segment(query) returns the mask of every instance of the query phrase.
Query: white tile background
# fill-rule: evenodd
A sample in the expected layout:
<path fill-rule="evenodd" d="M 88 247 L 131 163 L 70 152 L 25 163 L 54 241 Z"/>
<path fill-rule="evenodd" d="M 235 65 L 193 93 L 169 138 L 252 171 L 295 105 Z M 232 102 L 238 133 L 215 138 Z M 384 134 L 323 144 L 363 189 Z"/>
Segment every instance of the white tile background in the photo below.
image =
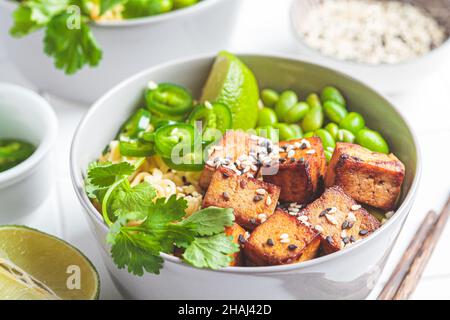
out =
<path fill-rule="evenodd" d="M 403 94 L 392 98 L 415 129 L 421 146 L 423 161 L 422 181 L 419 188 L 416 202 L 413 208 L 380 280 L 371 297 L 375 297 L 389 276 L 408 244 L 421 220 L 430 209 L 440 210 L 450 192 L 450 123 L 450 56 L 447 63 L 417 87 Z M 107 272 L 102 263 L 94 239 L 89 230 L 71 185 L 69 173 L 69 149 L 72 136 L 76 126 L 88 107 L 81 106 L 52 97 L 47 97 L 55 108 L 59 121 L 59 137 L 53 159 L 55 166 L 55 185 L 52 196 L 28 219 L 18 222 L 30 225 L 60 236 L 77 246 L 88 256 L 99 269 L 102 282 L 102 298 L 111 299 L 121 299 L 120 295 L 112 283 Z M 243 2 L 234 34 L 234 40 L 228 49 L 243 52 L 283 52 L 296 54 L 296 44 L 290 29 L 288 14 L 289 0 L 242 0 Z M 448 224 L 414 295 L 413 299 L 450 299 L 450 252 L 447 247 L 450 242 L 450 225 Z M 0 81 L 16 83 L 33 88 L 15 69 L 8 61 L 7 57 L 2 55 L 0 49 Z"/>

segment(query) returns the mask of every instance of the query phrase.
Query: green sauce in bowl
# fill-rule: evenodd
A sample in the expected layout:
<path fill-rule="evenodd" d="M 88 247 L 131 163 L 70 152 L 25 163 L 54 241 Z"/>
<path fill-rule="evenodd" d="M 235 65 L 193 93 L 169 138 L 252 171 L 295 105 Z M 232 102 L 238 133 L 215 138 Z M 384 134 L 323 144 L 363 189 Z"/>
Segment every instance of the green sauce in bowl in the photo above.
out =
<path fill-rule="evenodd" d="M 24 161 L 32 155 L 36 149 L 34 145 L 25 141 L 17 139 L 6 139 L 0 138 L 0 173 L 14 167 Z"/>

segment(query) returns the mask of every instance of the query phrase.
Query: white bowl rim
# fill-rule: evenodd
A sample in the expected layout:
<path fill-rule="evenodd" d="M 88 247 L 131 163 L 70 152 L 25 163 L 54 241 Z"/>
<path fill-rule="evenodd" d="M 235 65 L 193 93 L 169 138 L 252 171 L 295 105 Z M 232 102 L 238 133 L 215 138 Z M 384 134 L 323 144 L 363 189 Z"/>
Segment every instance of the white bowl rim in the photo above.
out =
<path fill-rule="evenodd" d="M 216 4 L 221 1 L 230 1 L 228 0 L 203 0 L 193 5 L 188 7 L 175 10 L 169 12 L 147 17 L 128 19 L 117 21 L 91 21 L 91 23 L 97 27 L 102 28 L 115 28 L 136 26 L 140 25 L 149 24 L 156 24 L 166 20 L 175 19 L 181 16 L 188 15 L 196 11 L 200 11 Z M 5 0 L 0 0 L 0 6 L 5 6 L 9 8 L 9 9 L 13 9 L 18 4 L 11 1 Z"/>
<path fill-rule="evenodd" d="M 353 67 L 375 69 L 391 69 L 397 67 L 408 66 L 422 62 L 441 52 L 449 47 L 450 47 L 450 34 L 447 38 L 441 45 L 435 48 L 423 55 L 410 59 L 405 60 L 397 63 L 390 64 L 386 63 L 378 64 L 373 64 L 355 61 L 344 60 L 325 54 L 318 50 L 310 46 L 305 42 L 303 37 L 299 33 L 296 29 L 295 25 L 294 16 L 295 12 L 294 8 L 299 1 L 293 1 L 291 5 L 290 15 L 290 22 L 291 30 L 294 34 L 294 36 L 301 46 L 306 50 L 308 54 L 317 55 L 321 58 L 329 62 L 337 64 L 346 67 L 350 66 Z"/>
<path fill-rule="evenodd" d="M 417 161 L 415 174 L 410 188 L 402 203 L 391 218 L 380 228 L 365 239 L 359 241 L 348 248 L 320 257 L 307 261 L 292 264 L 276 266 L 248 267 L 226 267 L 215 270 L 209 269 L 200 269 L 189 265 L 185 263 L 179 258 L 165 253 L 161 253 L 161 257 L 166 261 L 180 265 L 187 268 L 193 268 L 197 270 L 228 273 L 253 274 L 284 272 L 295 270 L 303 269 L 322 264 L 339 257 L 345 255 L 358 248 L 366 246 L 370 241 L 374 241 L 385 230 L 389 228 L 402 216 L 408 214 L 407 208 L 408 204 L 413 202 L 418 186 L 421 174 L 421 154 L 418 140 L 408 121 L 388 98 L 364 82 L 356 79 L 340 71 L 301 59 L 294 55 L 275 52 L 263 52 L 259 51 L 258 53 L 246 52 L 232 52 L 238 56 L 246 56 L 283 59 L 304 63 L 327 70 L 349 79 L 364 86 L 379 95 L 382 99 L 386 100 L 395 112 L 402 118 L 411 134 L 416 150 Z M 84 181 L 81 173 L 77 169 L 75 154 L 79 144 L 79 136 L 82 129 L 96 109 L 117 92 L 128 86 L 128 84 L 144 75 L 173 65 L 190 63 L 188 62 L 214 58 L 218 53 L 207 53 L 173 60 L 146 69 L 128 78 L 115 86 L 96 101 L 91 107 L 80 122 L 75 132 L 70 151 L 70 172 L 73 186 L 78 197 L 81 203 L 84 208 L 102 228 L 106 233 L 108 229 L 101 216 L 86 195 L 83 184 L 78 184 L 79 181 Z"/>
<path fill-rule="evenodd" d="M 31 173 L 48 153 L 53 145 L 56 139 L 58 127 L 58 123 L 56 115 L 54 111 L 47 100 L 33 91 L 17 85 L 9 83 L 0 82 L 0 90 L 6 90 L 9 95 L 19 95 L 26 96 L 31 101 L 35 101 L 28 107 L 37 109 L 44 117 L 43 127 L 46 128 L 42 140 L 36 148 L 33 154 L 28 158 L 19 164 L 5 171 L 0 173 L 0 186 L 6 185 L 15 180 L 21 180 Z"/>

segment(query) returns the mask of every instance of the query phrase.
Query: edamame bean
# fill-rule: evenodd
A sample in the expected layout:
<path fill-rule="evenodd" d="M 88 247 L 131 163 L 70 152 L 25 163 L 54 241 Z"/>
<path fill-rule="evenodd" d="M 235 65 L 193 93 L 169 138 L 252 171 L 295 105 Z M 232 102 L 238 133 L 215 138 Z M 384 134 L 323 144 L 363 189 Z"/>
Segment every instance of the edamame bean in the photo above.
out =
<path fill-rule="evenodd" d="M 265 126 L 263 127 L 257 127 L 256 129 L 256 133 L 257 135 L 268 139 L 275 143 L 277 143 L 279 140 L 278 133 L 276 129 L 274 127 L 270 126 Z"/>
<path fill-rule="evenodd" d="M 350 130 L 353 134 L 357 134 L 358 132 L 359 131 L 365 127 L 365 121 L 363 117 L 358 113 L 354 112 L 349 112 L 345 117 L 339 124 L 339 126 L 343 129 Z"/>
<path fill-rule="evenodd" d="M 323 124 L 323 113 L 321 104 L 319 98 L 316 94 L 310 94 L 307 99 L 308 105 L 311 107 L 304 117 L 301 124 L 303 131 L 313 131 L 317 130 L 321 128 Z"/>
<path fill-rule="evenodd" d="M 339 126 L 335 123 L 331 122 L 326 125 L 325 128 L 332 136 L 334 140 L 337 140 L 337 135 L 339 130 Z"/>
<path fill-rule="evenodd" d="M 334 150 L 333 151 L 329 150 L 324 150 L 324 152 L 327 162 L 329 162 L 331 160 Z"/>
<path fill-rule="evenodd" d="M 337 134 L 336 140 L 340 142 L 344 142 L 353 143 L 355 140 L 355 135 L 351 132 L 345 129 L 339 129 L 339 130 Z"/>
<path fill-rule="evenodd" d="M 288 124 L 284 123 L 277 123 L 273 125 L 274 128 L 279 130 L 279 141 L 286 141 L 290 140 L 295 139 L 295 132 L 290 128 Z"/>
<path fill-rule="evenodd" d="M 299 139 L 303 137 L 303 133 L 301 127 L 297 124 L 290 124 L 289 126 L 293 131 L 295 134 L 295 139 Z"/>
<path fill-rule="evenodd" d="M 337 103 L 338 103 L 344 107 L 346 106 L 346 102 L 343 96 L 337 88 L 331 86 L 327 86 L 322 89 L 321 95 L 321 99 L 323 103 L 327 101 L 333 101 Z"/>
<path fill-rule="evenodd" d="M 288 111 L 298 102 L 298 98 L 296 93 L 290 90 L 287 90 L 282 93 L 275 107 L 275 111 L 280 122 L 281 121 L 285 121 L 285 117 Z"/>
<path fill-rule="evenodd" d="M 263 89 L 261 93 L 261 98 L 265 106 L 272 108 L 275 106 L 278 101 L 280 97 L 278 93 L 274 90 L 270 89 Z"/>
<path fill-rule="evenodd" d="M 186 7 L 191 6 L 197 3 L 199 1 L 197 0 L 173 0 L 173 5 L 175 9 L 183 8 Z"/>
<path fill-rule="evenodd" d="M 334 101 L 330 100 L 325 102 L 324 101 L 323 107 L 325 115 L 332 121 L 338 123 L 340 123 L 345 117 L 348 113 L 344 106 Z"/>
<path fill-rule="evenodd" d="M 327 148 L 335 148 L 335 141 L 332 136 L 327 130 L 323 129 L 317 129 L 319 130 L 315 131 L 314 135 L 318 136 L 322 141 L 323 146 L 324 150 L 330 150 Z"/>
<path fill-rule="evenodd" d="M 309 132 L 304 133 L 303 138 L 309 138 L 314 136 L 314 132 L 311 131 Z"/>
<path fill-rule="evenodd" d="M 305 102 L 297 102 L 293 107 L 289 109 L 285 116 L 285 122 L 290 123 L 294 123 L 298 122 L 303 119 L 306 114 L 309 110 L 309 105 Z"/>
<path fill-rule="evenodd" d="M 389 148 L 387 143 L 383 137 L 376 131 L 368 129 L 362 129 L 357 133 L 356 138 L 356 143 L 372 151 L 388 154 L 389 152 Z"/>
<path fill-rule="evenodd" d="M 259 112 L 258 117 L 258 127 L 260 127 L 268 125 L 272 125 L 278 122 L 277 116 L 274 110 L 266 107 L 265 107 Z"/>

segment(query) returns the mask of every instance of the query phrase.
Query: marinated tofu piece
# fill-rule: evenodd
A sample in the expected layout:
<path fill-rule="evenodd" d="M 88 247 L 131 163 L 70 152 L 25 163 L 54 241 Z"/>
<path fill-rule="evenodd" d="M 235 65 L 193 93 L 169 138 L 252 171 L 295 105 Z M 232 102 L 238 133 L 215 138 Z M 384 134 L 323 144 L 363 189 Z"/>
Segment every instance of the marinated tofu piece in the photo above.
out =
<path fill-rule="evenodd" d="M 326 160 L 320 138 L 316 137 L 310 137 L 312 138 L 292 140 L 287 142 L 280 142 L 279 148 L 280 150 L 280 155 L 278 171 L 275 175 L 267 174 L 264 167 L 262 171 L 264 181 L 272 183 L 281 187 L 280 201 L 306 203 L 314 199 L 323 189 L 323 181 L 326 170 Z"/>
<path fill-rule="evenodd" d="M 238 174 L 244 174 L 250 177 L 256 177 L 260 166 L 257 160 L 258 150 L 259 145 L 268 140 L 261 138 L 239 131 L 230 130 L 226 132 L 217 145 L 213 147 L 212 152 L 207 160 L 199 181 L 199 185 L 205 190 L 207 189 L 210 183 L 212 176 L 218 167 L 226 167 Z"/>
<path fill-rule="evenodd" d="M 393 154 L 385 154 L 374 152 L 355 144 L 347 143 L 337 143 L 336 147 L 331 160 L 326 174 L 325 183 L 327 187 L 334 185 L 338 185 L 350 196 L 357 201 L 374 207 L 386 210 L 391 210 L 394 208 L 400 193 L 405 173 L 405 167 L 401 161 Z"/>
<path fill-rule="evenodd" d="M 249 178 L 243 175 L 236 175 L 233 171 L 226 168 L 219 168 L 213 175 L 209 186 L 203 201 L 203 207 L 213 206 L 234 209 L 235 219 L 236 223 L 248 230 L 252 230 L 274 213 L 279 198 L 280 190 L 278 186 L 253 178 Z"/>
<path fill-rule="evenodd" d="M 316 257 L 318 253 L 320 245 L 320 237 L 316 231 L 303 223 L 293 216 L 279 209 L 268 219 L 268 220 L 257 227 L 251 234 L 244 246 L 244 253 L 249 264 L 260 266 L 280 265 L 304 261 L 312 259 Z"/>
<path fill-rule="evenodd" d="M 231 227 L 226 227 L 225 230 L 225 234 L 228 236 L 232 236 L 235 243 L 239 245 L 241 249 L 245 243 L 247 238 L 248 233 L 240 226 L 238 224 L 234 223 Z M 233 260 L 230 264 L 230 266 L 241 266 L 243 265 L 242 260 L 242 255 L 241 251 L 240 251 L 233 254 L 232 253 L 233 259 Z"/>
<path fill-rule="evenodd" d="M 380 222 L 347 194 L 339 186 L 334 186 L 326 189 L 322 196 L 317 199 L 300 212 L 298 218 L 309 224 L 315 230 L 320 233 L 322 240 L 322 248 L 325 255 L 342 249 L 346 246 L 355 242 L 367 236 L 380 227 Z"/>

